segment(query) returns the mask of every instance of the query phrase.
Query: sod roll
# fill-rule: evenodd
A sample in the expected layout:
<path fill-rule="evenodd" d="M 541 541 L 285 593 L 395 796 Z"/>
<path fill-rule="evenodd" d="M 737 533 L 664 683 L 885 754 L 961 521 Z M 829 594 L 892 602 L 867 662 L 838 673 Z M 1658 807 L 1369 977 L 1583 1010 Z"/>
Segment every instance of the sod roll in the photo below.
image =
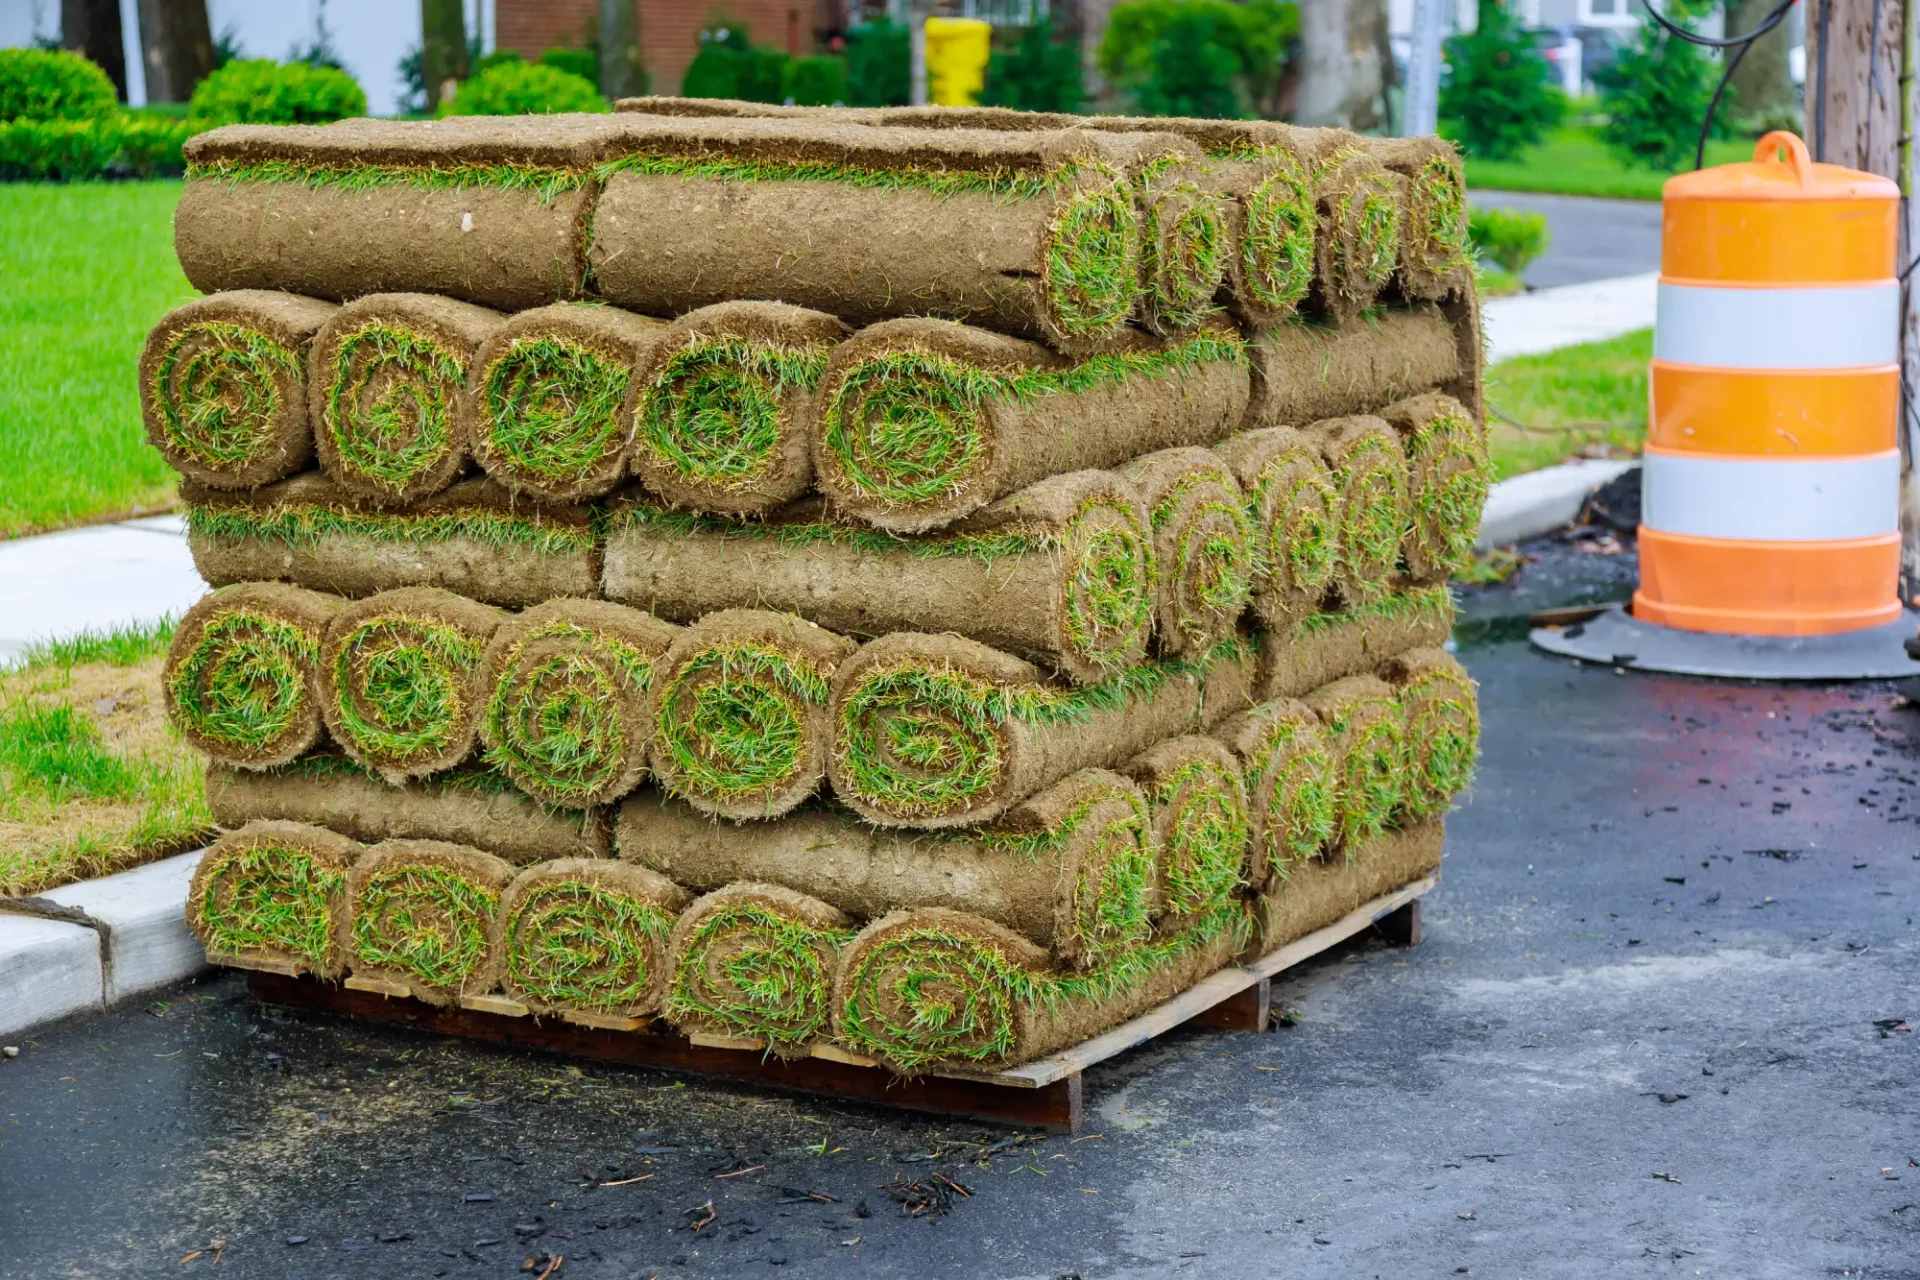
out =
<path fill-rule="evenodd" d="M 820 427 L 813 449 L 817 485 L 841 512 L 895 533 L 936 530 L 1019 488 L 1067 471 L 1112 466 L 1160 448 L 1213 444 L 1238 429 L 1248 404 L 1248 376 L 1239 335 L 1212 327 L 1173 342 L 1139 337 L 1121 349 L 1075 362 L 1030 342 L 944 321 L 913 319 L 874 325 L 836 348 L 823 379 Z"/>
<path fill-rule="evenodd" d="M 188 890 L 185 906 L 186 922 L 212 959 L 287 965 L 325 979 L 337 978 L 345 965 L 343 942 L 344 897 L 348 871 L 363 851 L 358 843 L 328 830 L 295 822 L 262 820 L 222 835 L 200 858 Z"/>
<path fill-rule="evenodd" d="M 654 729 L 648 761 L 665 790 L 708 814 L 735 819 L 772 818 L 790 811 L 818 789 L 825 772 L 831 736 L 826 718 L 833 673 L 856 648 L 852 641 L 794 616 L 765 610 L 729 609 L 711 614 L 681 632 L 656 666 L 650 698 Z"/>
<path fill-rule="evenodd" d="M 1340 497 L 1329 469 L 1309 434 L 1277 426 L 1239 433 L 1215 448 L 1244 492 L 1253 548 L 1250 611 L 1264 628 L 1284 627 L 1322 607 L 1338 568 Z"/>
<path fill-rule="evenodd" d="M 186 144 L 187 183 L 174 217 L 174 246 L 184 272 L 197 289 L 285 289 L 335 301 L 380 292 L 433 293 L 503 310 L 520 310 L 580 295 L 586 278 L 584 247 L 592 212 L 591 162 L 607 124 L 592 117 L 531 115 L 411 122 L 359 119 L 318 126 L 227 126 L 198 135 Z"/>
<path fill-rule="evenodd" d="M 1393 688 L 1374 675 L 1348 676 L 1313 691 L 1302 700 L 1319 718 L 1326 733 L 1333 760 L 1335 826 L 1333 847 L 1350 852 L 1385 829 L 1400 804 L 1407 780 L 1404 722 Z"/>
<path fill-rule="evenodd" d="M 668 967 L 667 941 L 681 910 L 691 901 L 691 894 L 640 866 L 605 860 L 567 859 L 538 864 L 520 871 L 506 888 L 491 922 L 487 968 L 477 984 L 482 991 L 497 988 L 538 1015 L 572 1013 L 644 1019 L 658 1011 L 666 995 Z"/>
<path fill-rule="evenodd" d="M 472 478 L 394 512 L 315 471 L 245 493 L 228 493 L 189 483 L 182 484 L 191 553 L 200 576 L 216 586 L 251 581 L 282 581 L 355 599 L 410 585 L 438 587 L 491 604 L 520 607 L 558 596 L 597 595 L 602 544 L 591 508 L 576 504 L 543 504 L 521 498 L 494 482 Z"/>
<path fill-rule="evenodd" d="M 1144 940 L 1157 867 L 1147 805 L 1136 785 L 1106 770 L 1083 770 L 1021 803 L 988 826 L 961 832 L 933 834 L 880 831 L 835 808 L 814 804 L 772 823 L 741 826 L 714 822 L 685 805 L 643 792 L 622 804 L 617 831 L 618 854 L 698 890 L 755 878 L 805 893 L 855 917 L 872 919 L 904 906 L 936 906 L 968 911 L 1009 927 L 1069 968 L 1086 968 Z"/>
<path fill-rule="evenodd" d="M 468 766 L 396 787 L 340 755 L 321 752 L 272 771 L 239 770 L 216 764 L 207 771 L 207 801 L 215 824 L 230 829 L 259 819 L 283 818 L 327 828 L 367 843 L 402 838 L 437 840 L 480 848 L 517 865 L 562 858 L 598 858 L 610 856 L 611 842 L 603 811 L 554 809 L 537 803 L 496 771 Z"/>
<path fill-rule="evenodd" d="M 1294 321 L 1254 331 L 1247 345 L 1251 376 L 1251 397 L 1246 420 L 1249 427 L 1304 426 L 1317 420 L 1379 410 L 1382 405 L 1460 380 L 1479 364 L 1478 345 L 1466 348 L 1443 310 L 1422 305 L 1336 326 Z"/>
<path fill-rule="evenodd" d="M 498 312 L 440 296 L 392 293 L 363 296 L 339 309 L 317 333 L 311 354 L 310 410 L 319 465 L 346 489 L 394 506 L 443 491 L 458 478 L 470 461 L 457 418 L 458 404 L 477 350 L 504 319 Z"/>
<path fill-rule="evenodd" d="M 1123 766 L 1122 773 L 1137 783 L 1149 806 L 1157 859 L 1154 902 L 1156 930 L 1164 934 L 1186 929 L 1231 907 L 1254 875 L 1246 779 L 1236 756 L 1211 736 L 1185 735 L 1158 743 Z"/>
<path fill-rule="evenodd" d="M 682 913 L 668 941 L 670 983 L 664 1008 L 667 1016 L 681 1031 L 734 1038 L 751 1037 L 765 1041 L 768 1051 L 784 1057 L 803 1053 L 812 1042 L 823 1039 L 831 1018 L 832 982 L 839 951 L 855 932 L 854 922 L 842 912 L 812 897 L 778 885 L 742 881 L 703 895 Z"/>
<path fill-rule="evenodd" d="M 1469 217 L 1462 161 L 1453 145 L 1440 137 L 1430 135 L 1410 138 L 1360 138 L 1355 144 L 1405 183 L 1406 192 L 1398 271 L 1402 291 L 1410 297 L 1435 300 L 1472 288 L 1472 261 L 1468 244 Z"/>
<path fill-rule="evenodd" d="M 498 328 L 480 350 L 464 407 L 464 432 L 474 457 L 489 476 L 516 492 L 549 502 L 572 502 L 607 494 L 623 477 L 634 424 L 625 404 L 634 367 L 655 349 L 666 327 L 661 322 L 595 303 L 564 303 L 519 313 Z"/>
<path fill-rule="evenodd" d="M 1127 463 L 1118 472 L 1137 487 L 1148 513 L 1157 565 L 1154 617 L 1154 649 L 1165 658 L 1200 657 L 1231 636 L 1247 604 L 1255 568 L 1255 545 L 1245 497 L 1227 462 L 1210 450 L 1192 447 L 1162 450 Z"/>
<path fill-rule="evenodd" d="M 1318 855 L 1334 834 L 1336 818 L 1332 752 L 1319 719 L 1307 705 L 1291 698 L 1270 699 L 1234 716 L 1216 728 L 1213 735 L 1239 760 L 1246 783 L 1251 834 L 1247 879 L 1257 890 L 1276 877 L 1284 877 L 1301 861 Z"/>
<path fill-rule="evenodd" d="M 1149 332 L 1169 337 L 1193 331 L 1216 311 L 1215 297 L 1224 284 L 1233 250 L 1229 227 L 1228 203 L 1216 190 L 1203 164 L 1160 165 L 1142 177 L 1139 196 L 1142 253 L 1141 322 Z"/>
<path fill-rule="evenodd" d="M 324 736 L 317 665 L 326 627 L 343 603 L 340 598 L 273 583 L 250 583 L 218 589 L 198 601 L 180 621 L 169 648 L 161 679 L 169 718 L 190 744 L 222 763 L 256 769 L 284 764 L 310 751 Z"/>
<path fill-rule="evenodd" d="M 1400 564 L 1401 547 L 1408 527 L 1407 460 L 1398 435 L 1380 418 L 1364 415 L 1318 422 L 1308 432 L 1318 442 L 1339 495 L 1338 556 L 1333 582 L 1335 594 L 1347 606 L 1365 605 L 1383 599 L 1391 589 Z"/>
<path fill-rule="evenodd" d="M 179 474 L 213 488 L 245 490 L 280 479 L 302 469 L 314 455 L 307 396 L 308 348 L 314 336 L 335 309 L 332 304 L 283 292 L 244 289 L 198 298 L 170 311 L 148 335 L 138 366 L 141 413 L 147 439 Z"/>
<path fill-rule="evenodd" d="M 1484 433 L 1462 405 L 1451 396 L 1433 393 L 1383 407 L 1379 414 L 1400 436 L 1408 461 L 1408 495 L 1409 519 L 1402 546 L 1402 557 L 1409 579 L 1422 583 L 1443 582 L 1470 563 L 1491 481 L 1491 464 Z"/>
<path fill-rule="evenodd" d="M 1098 685 L 1074 689 L 1048 683 L 1040 668 L 962 636 L 896 633 L 870 642 L 841 666 L 834 679 L 829 716 L 834 739 L 828 772 L 836 798 L 878 825 L 933 829 L 980 824 L 997 817 L 1021 800 L 1083 768 L 1115 768 L 1164 738 L 1201 731 L 1249 705 L 1254 672 L 1253 647 L 1239 640 L 1225 642 L 1201 660 L 1149 662 Z"/>
<path fill-rule="evenodd" d="M 1308 305 L 1336 322 L 1354 319 L 1372 307 L 1400 263 L 1407 184 L 1357 145 L 1348 145 L 1325 156 L 1313 176 L 1319 229 L 1316 247 L 1316 270 Z"/>
<path fill-rule="evenodd" d="M 1412 648 L 1443 646 L 1451 633 L 1455 609 L 1449 588 L 1441 586 L 1400 591 L 1357 609 L 1309 615 L 1289 627 L 1260 634 L 1261 664 L 1256 688 L 1259 699 L 1296 698 L 1342 677 L 1366 673 L 1388 658 Z"/>
<path fill-rule="evenodd" d="M 605 183 L 595 211 L 590 256 L 595 284 L 608 300 L 641 312 L 670 315 L 738 297 L 777 300 L 821 310 L 859 326 L 902 315 L 940 316 L 1038 340 L 1067 351 L 1094 351 L 1120 338 L 1140 296 L 1141 239 L 1132 181 L 1157 161 L 1199 159 L 1197 150 L 1171 135 L 1109 136 L 1073 130 L 1042 134 L 874 128 L 828 119 L 694 119 L 620 115 L 619 155 L 600 167 Z"/>
<path fill-rule="evenodd" d="M 1441 821 L 1435 818 L 1404 829 L 1390 829 L 1352 849 L 1347 857 L 1310 860 L 1297 864 L 1286 878 L 1272 878 L 1253 907 L 1258 930 L 1250 954 L 1265 954 L 1335 922 L 1368 903 L 1439 870 L 1445 833 Z"/>
<path fill-rule="evenodd" d="M 681 629 L 640 611 L 610 602 L 566 598 L 547 601 L 507 620 L 494 634 L 482 661 L 479 680 L 488 697 L 479 730 L 485 761 L 545 805 L 579 809 L 607 803 L 631 791 L 643 778 L 653 716 L 648 696 L 655 670 Z"/>
<path fill-rule="evenodd" d="M 1144 655 L 1154 619 L 1156 567 L 1154 536 L 1134 485 L 1109 472 L 1081 471 L 1037 482 L 932 535 L 908 540 L 829 518 L 818 499 L 790 505 L 761 522 L 739 522 L 666 511 L 645 502 L 615 508 L 608 540 L 603 585 L 605 595 L 677 621 L 691 621 L 721 608 L 755 606 L 797 613 L 835 631 L 869 637 L 908 627 L 960 632 L 1050 668 L 1077 684 L 1095 683 L 1135 665 Z"/>
<path fill-rule="evenodd" d="M 670 323 L 632 379 L 625 413 L 634 423 L 630 470 L 670 508 L 735 515 L 760 514 L 803 496 L 812 488 L 811 440 L 818 418 L 818 388 L 831 350 L 849 331 L 836 317 L 778 302 L 736 301 L 700 308 Z"/>
<path fill-rule="evenodd" d="M 351 758 L 395 784 L 459 765 L 473 751 L 486 694 L 478 675 L 486 645 L 506 615 L 501 611 L 436 588 L 416 587 L 384 592 L 341 608 L 329 625 L 320 654 L 322 709 L 331 736 Z"/>
<path fill-rule="evenodd" d="M 1480 727 L 1477 687 L 1462 665 L 1451 655 L 1438 648 L 1420 648 L 1403 653 L 1383 663 L 1379 673 L 1394 689 L 1402 723 L 1406 774 L 1401 793 L 1401 807 L 1405 815 L 1417 821 L 1442 814 L 1471 783 L 1478 753 Z"/>
<path fill-rule="evenodd" d="M 498 858 L 465 846 L 432 840 L 402 839 L 381 842 L 364 853 L 347 874 L 345 945 L 353 975 L 401 984 L 413 997 L 437 1006 L 454 1005 L 462 995 L 485 993 L 491 934 L 501 897 L 515 877 L 514 867 Z"/>

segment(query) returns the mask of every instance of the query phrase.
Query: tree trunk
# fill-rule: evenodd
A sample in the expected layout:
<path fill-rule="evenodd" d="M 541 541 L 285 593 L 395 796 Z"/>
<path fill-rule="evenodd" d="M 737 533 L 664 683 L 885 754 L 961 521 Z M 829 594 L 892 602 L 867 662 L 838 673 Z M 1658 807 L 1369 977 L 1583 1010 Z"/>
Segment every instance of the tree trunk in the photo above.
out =
<path fill-rule="evenodd" d="M 137 0 L 148 102 L 187 102 L 195 86 L 214 70 L 214 51 L 206 0 Z"/>
<path fill-rule="evenodd" d="M 644 92 L 644 73 L 639 42 L 639 23 L 636 0 L 600 0 L 599 75 L 601 94 L 611 100 Z"/>
<path fill-rule="evenodd" d="M 466 79 L 470 73 L 463 0 L 421 0 L 422 26 L 422 70 L 429 112 L 436 109 L 447 95 L 446 88 L 449 81 L 457 82 Z"/>
<path fill-rule="evenodd" d="M 1741 121 L 1763 120 L 1770 124 L 1779 123 L 1797 104 L 1789 70 L 1789 22 L 1783 22 L 1772 31 L 1749 46 L 1732 79 L 1733 115 Z M 1773 10 L 1778 0 L 1729 0 L 1726 28 L 1729 35 L 1743 33 L 1753 29 Z"/>
<path fill-rule="evenodd" d="M 1387 123 L 1384 87 L 1386 80 L 1386 15 L 1382 0 L 1317 0 L 1300 6 L 1301 75 L 1295 117 L 1301 125 L 1342 127 L 1365 131 L 1382 128 Z"/>
<path fill-rule="evenodd" d="M 112 81 L 119 101 L 125 102 L 127 97 L 127 74 L 121 10 L 118 0 L 61 0 L 62 46 L 68 50 L 78 52 L 101 67 Z"/>

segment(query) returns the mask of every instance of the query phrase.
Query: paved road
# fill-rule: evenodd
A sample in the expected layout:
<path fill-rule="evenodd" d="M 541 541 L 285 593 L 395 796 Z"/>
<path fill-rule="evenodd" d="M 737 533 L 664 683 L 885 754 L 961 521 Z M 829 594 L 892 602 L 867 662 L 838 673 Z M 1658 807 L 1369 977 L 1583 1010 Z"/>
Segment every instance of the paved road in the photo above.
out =
<path fill-rule="evenodd" d="M 1526 283 L 1536 287 L 1556 286 L 1657 271 L 1660 266 L 1661 208 L 1657 202 L 1618 200 L 1508 192 L 1476 189 L 1469 193 L 1474 206 L 1513 208 L 1547 214 L 1551 239 L 1549 249 L 1522 276 Z"/>
<path fill-rule="evenodd" d="M 523 1276 L 564 1254 L 560 1277 L 1158 1277 L 1377 1276 L 1912 1276 L 1920 1247 L 1920 1035 L 1920 997 L 1920 829 L 1914 825 L 1920 718 L 1883 688 L 1750 688 L 1573 668 L 1512 641 L 1516 610 L 1618 585 L 1631 561 L 1610 558 L 1599 581 L 1565 555 L 1511 591 L 1474 600 L 1477 640 L 1462 650 L 1484 690 L 1487 752 L 1478 788 L 1454 821 L 1443 885 L 1428 907 L 1427 942 L 1409 953 L 1364 940 L 1294 972 L 1277 994 L 1300 1021 L 1265 1036 L 1184 1031 L 1090 1073 L 1091 1136 L 983 1153 L 1003 1132 L 504 1052 L 253 1006 L 231 976 L 184 988 L 153 1004 L 51 1028 L 0 1067 L 0 1276 L 176 1276 L 210 1267 L 223 1277 Z M 944 1217 L 907 1219 L 879 1185 L 940 1171 L 973 1190 Z"/>

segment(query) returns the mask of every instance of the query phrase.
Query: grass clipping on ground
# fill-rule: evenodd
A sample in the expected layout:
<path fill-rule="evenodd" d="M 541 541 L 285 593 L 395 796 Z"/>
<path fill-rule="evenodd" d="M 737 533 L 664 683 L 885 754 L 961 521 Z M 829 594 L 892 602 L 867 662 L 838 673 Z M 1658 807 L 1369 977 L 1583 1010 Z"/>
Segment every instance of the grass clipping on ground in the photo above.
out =
<path fill-rule="evenodd" d="M 169 625 L 64 643 L 30 652 L 22 663 L 0 671 L 0 896 L 33 895 L 74 881 L 109 874 L 196 847 L 212 835 L 204 793 L 204 764 L 167 721 L 160 670 L 173 627 Z"/>

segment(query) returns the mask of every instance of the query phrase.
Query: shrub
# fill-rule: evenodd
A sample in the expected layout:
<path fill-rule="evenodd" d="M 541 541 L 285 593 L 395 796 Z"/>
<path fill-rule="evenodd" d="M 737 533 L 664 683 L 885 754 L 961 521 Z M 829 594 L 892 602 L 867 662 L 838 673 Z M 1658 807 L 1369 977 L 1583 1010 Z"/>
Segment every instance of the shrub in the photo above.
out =
<path fill-rule="evenodd" d="M 508 115 L 609 111 L 609 107 L 591 81 L 549 65 L 510 62 L 495 66 L 461 84 L 453 101 L 441 109 L 443 115 Z"/>
<path fill-rule="evenodd" d="M 189 118 L 201 129 L 232 123 L 281 124 L 322 123 L 366 114 L 366 97 L 356 82 L 342 71 L 299 63 L 279 64 L 263 58 L 230 62 L 201 81 L 191 95 Z"/>
<path fill-rule="evenodd" d="M 26 120 L 0 121 L 0 181 L 69 181 L 96 178 L 110 172 L 139 177 L 176 176 L 184 171 L 183 144 L 198 129 L 185 120 L 127 114 L 83 120 Z"/>
<path fill-rule="evenodd" d="M 1080 54 L 1076 43 L 1055 41 L 1051 20 L 1020 28 L 1017 37 L 996 44 L 988 64 L 982 100 L 986 104 L 1030 110 L 1074 113 L 1081 109 L 1085 96 Z"/>
<path fill-rule="evenodd" d="M 0 120 L 82 120 L 110 116 L 118 109 L 113 83 L 99 66 L 77 53 L 62 50 L 0 48 Z"/>
<path fill-rule="evenodd" d="M 847 97 L 847 76 L 845 60 L 831 56 L 808 56 L 790 59 L 785 65 L 783 80 L 783 99 L 802 106 L 828 106 L 846 103 Z"/>
<path fill-rule="evenodd" d="M 1107 78 L 1131 93 L 1141 111 L 1151 115 L 1184 115 L 1231 118 L 1246 115 L 1246 101 L 1266 102 L 1278 80 L 1287 49 L 1298 33 L 1298 8 L 1270 0 L 1131 0 L 1114 8 L 1097 56 Z"/>
<path fill-rule="evenodd" d="M 729 98 L 761 102 L 782 102 L 785 96 L 784 77 L 788 56 L 779 50 L 750 44 L 744 29 L 719 25 L 700 32 L 700 49 L 684 75 L 681 95 L 699 98 Z"/>
<path fill-rule="evenodd" d="M 1545 214 L 1500 208 L 1474 208 L 1470 214 L 1469 239 L 1476 252 L 1512 275 L 1518 276 L 1547 249 L 1550 242 L 1548 223 Z"/>
<path fill-rule="evenodd" d="M 1635 40 L 1596 78 L 1601 90 L 1600 105 L 1607 118 L 1601 130 L 1602 141 L 1625 163 L 1663 171 L 1678 169 L 1690 159 L 1719 73 L 1705 51 L 1650 21 L 1643 23 Z M 1724 104 L 1714 120 L 1713 136 L 1726 137 L 1732 114 Z"/>
<path fill-rule="evenodd" d="M 1531 44 L 1508 9 L 1497 0 L 1480 0 L 1478 27 L 1474 32 L 1449 38 L 1446 47 L 1447 72 L 1439 97 L 1439 113 L 1448 133 L 1470 157 L 1510 161 L 1535 145 L 1566 115 L 1566 101 L 1549 64 Z"/>
<path fill-rule="evenodd" d="M 910 35 L 903 25 L 884 20 L 852 26 L 847 36 L 848 105 L 867 107 L 908 105 L 910 98 Z"/>
<path fill-rule="evenodd" d="M 594 50 L 586 48 L 553 48 L 543 51 L 539 60 L 540 65 L 553 67 L 577 76 L 593 84 L 598 84 L 598 61 Z"/>

